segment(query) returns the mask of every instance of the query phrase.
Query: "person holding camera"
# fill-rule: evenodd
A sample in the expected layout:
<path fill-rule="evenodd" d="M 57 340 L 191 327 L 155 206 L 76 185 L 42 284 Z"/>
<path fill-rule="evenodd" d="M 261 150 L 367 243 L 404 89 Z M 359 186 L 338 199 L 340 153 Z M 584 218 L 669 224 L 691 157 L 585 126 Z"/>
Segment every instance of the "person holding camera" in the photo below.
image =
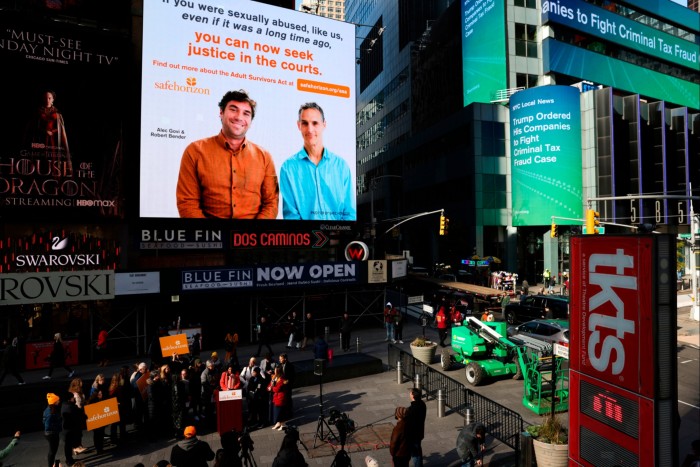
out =
<path fill-rule="evenodd" d="M 460 432 L 457 438 L 456 445 L 457 452 L 463 463 L 461 467 L 474 467 L 483 465 L 483 453 L 485 450 L 485 426 L 479 422 L 474 422 L 464 427 Z"/>
<path fill-rule="evenodd" d="M 286 432 L 279 450 L 273 462 L 272 467 L 307 467 L 308 465 L 298 447 L 299 435 L 298 430 L 291 428 L 287 428 Z"/>
<path fill-rule="evenodd" d="M 221 439 L 220 439 L 222 448 L 217 450 L 215 457 L 214 467 L 242 467 L 242 461 L 240 456 L 241 446 L 239 435 L 236 431 L 229 431 L 221 434 Z M 244 434 L 243 436 L 248 436 Z"/>

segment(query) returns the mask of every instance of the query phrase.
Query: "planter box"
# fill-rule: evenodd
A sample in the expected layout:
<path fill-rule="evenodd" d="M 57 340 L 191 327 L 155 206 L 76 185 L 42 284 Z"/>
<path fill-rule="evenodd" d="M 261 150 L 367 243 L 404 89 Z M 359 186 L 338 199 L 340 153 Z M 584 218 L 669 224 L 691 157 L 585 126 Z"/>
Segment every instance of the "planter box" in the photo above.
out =
<path fill-rule="evenodd" d="M 536 462 L 538 467 L 568 467 L 568 445 L 558 445 L 541 442 L 535 439 L 533 440 Z"/>
<path fill-rule="evenodd" d="M 426 364 L 432 364 L 436 353 L 437 343 L 432 343 L 432 345 L 424 347 L 416 347 L 410 344 L 411 351 L 413 356 L 418 360 Z"/>

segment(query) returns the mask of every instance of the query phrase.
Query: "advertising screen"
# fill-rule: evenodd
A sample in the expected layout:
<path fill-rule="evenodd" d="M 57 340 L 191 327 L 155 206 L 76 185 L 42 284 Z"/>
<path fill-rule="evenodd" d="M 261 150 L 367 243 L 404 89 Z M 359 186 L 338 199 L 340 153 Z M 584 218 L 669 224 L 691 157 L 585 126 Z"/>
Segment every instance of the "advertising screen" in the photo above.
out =
<path fill-rule="evenodd" d="M 129 45 L 128 38 L 67 22 L 45 21 L 38 15 L 29 19 L 6 9 L 0 11 L 0 60 L 3 69 L 0 84 L 5 91 L 3 97 L 3 123 L 0 128 L 0 205 L 5 218 L 14 220 L 27 219 L 71 218 L 84 221 L 86 216 L 109 217 L 123 217 L 123 190 L 121 178 L 124 115 L 128 108 L 126 96 L 129 90 L 127 72 Z"/>
<path fill-rule="evenodd" d="M 578 89 L 568 86 L 543 86 L 516 92 L 510 100 L 511 169 L 513 216 L 512 221 L 514 226 L 546 225 L 552 222 L 553 215 L 564 219 L 556 219 L 557 224 L 572 225 L 582 223 L 573 219 L 581 219 L 583 215 L 580 105 Z"/>
<path fill-rule="evenodd" d="M 355 25 L 250 1 L 222 2 L 212 1 L 148 0 L 144 1 L 140 197 L 140 216 L 148 218 L 184 218 L 287 219 L 356 221 L 355 90 Z M 240 94 L 228 95 L 222 112 L 219 105 L 226 93 L 242 89 L 256 104 L 255 108 Z M 315 105 L 299 114 L 301 106 L 308 103 Z M 245 136 L 245 147 L 238 147 Z"/>
<path fill-rule="evenodd" d="M 505 2 L 494 0 L 464 0 L 462 4 L 461 16 L 462 20 L 463 91 L 464 107 L 474 102 L 487 103 L 495 99 L 495 93 L 508 87 L 506 81 L 506 57 Z"/>

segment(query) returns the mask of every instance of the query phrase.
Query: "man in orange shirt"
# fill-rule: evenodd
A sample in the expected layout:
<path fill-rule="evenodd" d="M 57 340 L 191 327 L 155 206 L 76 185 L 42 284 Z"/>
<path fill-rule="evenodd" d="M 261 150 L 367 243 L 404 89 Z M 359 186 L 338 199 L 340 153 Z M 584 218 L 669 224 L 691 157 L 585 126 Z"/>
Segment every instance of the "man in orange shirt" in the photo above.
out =
<path fill-rule="evenodd" d="M 226 92 L 219 104 L 222 129 L 218 135 L 196 141 L 188 145 L 182 156 L 176 192 L 178 210 L 181 218 L 275 219 L 278 213 L 279 195 L 279 186 L 273 159 L 267 150 L 246 139 L 246 134 L 255 115 L 256 103 L 244 90 Z"/>

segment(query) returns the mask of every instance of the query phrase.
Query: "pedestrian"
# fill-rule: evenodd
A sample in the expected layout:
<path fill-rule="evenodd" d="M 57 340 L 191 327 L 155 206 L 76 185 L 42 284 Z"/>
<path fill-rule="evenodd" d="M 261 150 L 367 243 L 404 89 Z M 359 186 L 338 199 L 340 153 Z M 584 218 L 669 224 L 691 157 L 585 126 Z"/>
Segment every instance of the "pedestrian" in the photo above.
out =
<path fill-rule="evenodd" d="M 293 390 L 296 378 L 296 370 L 294 364 L 290 362 L 286 353 L 281 353 L 278 359 L 278 367 L 280 367 L 284 376 L 286 383 L 284 387 L 287 393 L 285 402 L 286 402 L 285 408 L 286 412 L 286 419 L 290 419 L 293 414 L 293 405 L 292 390 Z"/>
<path fill-rule="evenodd" d="M 42 378 L 46 380 L 51 379 L 54 368 L 59 367 L 63 367 L 68 373 L 68 378 L 73 378 L 75 372 L 70 367 L 66 365 L 66 359 L 65 350 L 61 334 L 57 332 L 54 336 L 53 348 L 49 358 L 50 365 L 48 374 Z"/>
<path fill-rule="evenodd" d="M 132 395 L 134 399 L 133 408 L 134 424 L 138 430 L 143 428 L 146 417 L 146 408 L 144 398 L 138 382 L 143 376 L 145 382 L 148 377 L 148 365 L 144 362 L 140 362 L 129 378 L 129 383 L 132 389 Z"/>
<path fill-rule="evenodd" d="M 529 294 L 529 284 L 527 280 L 523 280 L 521 290 L 521 300 L 523 296 L 527 297 Z"/>
<path fill-rule="evenodd" d="M 20 431 L 16 431 L 11 441 L 10 442 L 4 449 L 0 450 L 0 460 L 6 458 L 10 453 L 19 440 L 20 438 L 21 433 Z M 0 466 L 2 466 L 2 464 L 0 461 Z"/>
<path fill-rule="evenodd" d="M 402 335 L 404 323 L 404 317 L 402 313 L 401 309 L 395 309 L 394 316 L 394 343 L 399 342 L 397 343 L 404 344 Z"/>
<path fill-rule="evenodd" d="M 189 370 L 185 368 L 181 370 L 172 387 L 172 422 L 175 438 L 180 440 L 184 429 L 190 422 L 190 417 L 189 412 L 191 404 Z"/>
<path fill-rule="evenodd" d="M 64 440 L 64 454 L 67 464 L 72 466 L 75 462 L 74 457 L 80 454 L 86 450 L 81 444 L 82 433 L 86 426 L 86 416 L 84 411 L 76 405 L 76 400 L 72 393 L 69 398 L 63 401 L 61 408 L 61 417 L 63 422 Z"/>
<path fill-rule="evenodd" d="M 217 373 L 211 360 L 207 360 L 204 371 L 202 372 L 200 377 L 201 385 L 201 401 L 203 408 L 203 416 L 212 420 L 214 413 L 214 393 L 218 388 L 219 382 Z"/>
<path fill-rule="evenodd" d="M 462 462 L 462 467 L 483 466 L 483 454 L 485 450 L 485 426 L 479 422 L 474 422 L 462 428 L 457 438 L 456 445 L 457 452 Z"/>
<path fill-rule="evenodd" d="M 117 399 L 119 417 L 119 421 L 112 424 L 110 430 L 110 434 L 111 442 L 116 445 L 120 445 L 126 440 L 127 432 L 126 428 L 128 423 L 132 423 L 133 419 L 132 405 L 133 391 L 131 384 L 129 382 L 129 366 L 123 365 L 112 377 L 109 388 L 109 397 L 113 397 Z"/>
<path fill-rule="evenodd" d="M 255 356 L 260 357 L 261 352 L 263 345 L 267 347 L 268 351 L 272 354 L 273 352 L 270 345 L 272 329 L 267 317 L 263 315 L 260 318 L 258 328 L 258 348 Z"/>
<path fill-rule="evenodd" d="M 351 335 L 352 327 L 352 321 L 347 311 L 346 311 L 341 318 L 340 323 L 341 341 L 341 345 L 342 349 L 346 352 L 350 350 Z"/>
<path fill-rule="evenodd" d="M 435 318 L 437 325 L 438 332 L 439 336 L 440 346 L 444 348 L 446 346 L 445 341 L 447 337 L 448 321 L 444 304 L 441 304 L 439 308 Z"/>
<path fill-rule="evenodd" d="M 543 287 L 545 288 L 549 287 L 551 274 L 550 270 L 547 268 L 546 267 L 543 273 Z"/>
<path fill-rule="evenodd" d="M 225 355 L 224 362 L 225 364 L 232 363 L 238 368 L 240 364 L 237 353 L 237 348 L 239 340 L 238 334 L 234 332 L 228 332 L 224 339 L 224 345 Z"/>
<path fill-rule="evenodd" d="M 394 310 L 391 302 L 387 302 L 385 306 L 383 314 L 386 332 L 385 342 L 392 341 L 390 342 L 395 343 L 394 334 Z"/>
<path fill-rule="evenodd" d="M 318 335 L 314 343 L 314 350 L 313 348 L 314 355 L 314 359 L 318 359 L 327 360 L 328 358 L 328 352 L 329 348 L 327 343 L 322 336 Z"/>
<path fill-rule="evenodd" d="M 193 426 L 187 426 L 183 433 L 184 439 L 178 442 L 171 450 L 170 461 L 173 467 L 208 467 L 208 461 L 215 459 L 215 454 L 207 442 L 197 438 L 196 433 L 196 428 Z"/>
<path fill-rule="evenodd" d="M 44 435 L 49 445 L 49 450 L 47 456 L 47 463 L 48 467 L 53 467 L 56 454 L 57 454 L 60 440 L 60 434 L 63 426 L 60 407 L 59 408 L 60 397 L 52 393 L 48 393 L 46 396 L 48 404 L 43 413 L 43 417 Z"/>
<path fill-rule="evenodd" d="M 18 385 L 24 385 L 25 382 L 19 371 L 19 361 L 18 342 L 18 338 L 14 337 L 10 345 L 7 345 L 7 340 L 3 340 L 4 351 L 2 355 L 2 371 L 0 374 L 0 386 L 8 373 L 12 374 L 18 382 Z"/>
<path fill-rule="evenodd" d="M 314 339 L 315 335 L 315 321 L 311 312 L 307 312 L 305 319 L 303 323 L 303 337 L 301 346 L 301 350 L 305 350 L 308 343 Z"/>
<path fill-rule="evenodd" d="M 306 462 L 298 447 L 299 436 L 298 431 L 293 430 L 285 434 L 279 450 L 272 463 L 272 467 L 308 467 Z"/>
<path fill-rule="evenodd" d="M 556 284 L 556 277 L 554 276 L 553 275 L 550 279 L 549 284 L 548 291 L 550 294 L 554 292 L 554 288 Z"/>
<path fill-rule="evenodd" d="M 216 451 L 214 467 L 242 467 L 242 461 L 239 455 L 241 448 L 239 440 L 239 434 L 234 431 L 228 431 L 221 434 L 220 441 L 222 448 Z"/>
<path fill-rule="evenodd" d="M 252 378 L 253 374 L 253 370 L 257 365 L 257 361 L 256 357 L 251 357 L 247 366 L 243 368 L 240 374 L 240 378 L 242 382 L 244 388 L 247 389 L 248 383 L 251 378 Z"/>
<path fill-rule="evenodd" d="M 109 398 L 109 387 L 107 386 L 104 374 L 98 374 L 90 388 L 87 405 L 100 402 Z M 105 426 L 93 429 L 93 443 L 95 448 L 96 454 L 100 454 L 104 451 Z"/>
<path fill-rule="evenodd" d="M 505 320 L 506 312 L 506 308 L 510 303 L 510 296 L 505 292 L 504 292 L 501 297 L 500 304 L 502 312 L 501 318 Z"/>
<path fill-rule="evenodd" d="M 454 303 L 450 310 L 450 318 L 451 326 L 455 327 L 456 326 L 461 326 L 464 318 L 462 314 L 457 306 L 457 303 Z"/>
<path fill-rule="evenodd" d="M 77 407 L 82 413 L 82 416 L 86 419 L 84 411 L 84 406 L 86 405 L 87 399 L 83 390 L 83 382 L 81 378 L 74 378 L 71 382 L 68 390 L 74 400 Z M 74 450 L 77 455 L 87 450 L 82 443 L 82 431 L 85 427 L 85 423 L 83 420 L 81 431 L 76 435 L 77 439 L 77 446 Z M 64 425 L 66 418 L 64 415 Z"/>
<path fill-rule="evenodd" d="M 261 374 L 261 369 L 257 366 L 252 369 L 252 376 L 248 379 L 247 386 L 248 416 L 248 426 L 251 428 L 261 428 L 267 425 L 267 414 L 268 412 L 266 404 L 268 400 L 268 395 L 266 390 L 267 384 L 265 379 Z"/>
<path fill-rule="evenodd" d="M 691 442 L 691 448 L 692 452 L 688 454 L 683 461 L 680 467 L 700 467 L 700 439 L 696 439 Z"/>
<path fill-rule="evenodd" d="M 288 340 L 286 348 L 289 349 L 295 348 L 299 348 L 299 338 L 300 332 L 299 328 L 300 324 L 297 312 L 293 310 L 288 316 L 287 320 L 288 322 Z"/>
<path fill-rule="evenodd" d="M 410 457 L 412 458 L 414 467 L 422 467 L 423 463 L 422 447 L 421 444 L 424 437 L 425 429 L 425 422 L 427 411 L 426 403 L 422 399 L 422 394 L 420 389 L 412 388 L 409 391 L 410 406 L 406 408 L 405 420 L 406 426 L 406 436 L 410 451 Z"/>
<path fill-rule="evenodd" d="M 98 367 L 105 367 L 109 363 L 107 351 L 108 337 L 108 332 L 103 326 L 98 334 L 96 345 L 96 352 L 98 360 Z"/>
<path fill-rule="evenodd" d="M 190 347 L 190 353 L 191 359 L 199 358 L 201 354 L 201 333 L 195 333 L 192 337 L 192 344 Z"/>
<path fill-rule="evenodd" d="M 393 429 L 390 440 L 390 453 L 392 457 L 393 467 L 409 467 L 410 451 L 410 444 L 407 438 L 408 434 L 408 428 L 405 421 L 406 411 L 406 407 L 397 407 L 395 410 L 395 416 L 397 423 Z"/>
<path fill-rule="evenodd" d="M 274 423 L 272 429 L 282 431 L 284 427 L 284 423 L 286 419 L 285 414 L 285 409 L 287 402 L 288 393 L 285 387 L 287 383 L 281 366 L 276 366 L 274 372 L 273 377 L 267 388 L 267 389 L 272 395 L 272 403 L 273 415 L 272 420 Z"/>

